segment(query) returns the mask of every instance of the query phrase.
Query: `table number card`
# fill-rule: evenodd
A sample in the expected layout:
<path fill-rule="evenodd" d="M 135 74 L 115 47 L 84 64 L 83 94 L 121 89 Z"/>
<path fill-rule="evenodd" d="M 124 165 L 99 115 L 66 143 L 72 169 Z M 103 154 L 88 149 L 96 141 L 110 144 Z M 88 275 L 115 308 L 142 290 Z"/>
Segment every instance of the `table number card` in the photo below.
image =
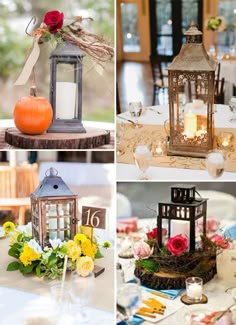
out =
<path fill-rule="evenodd" d="M 82 208 L 82 225 L 85 226 L 90 226 L 94 228 L 105 229 L 106 227 L 106 210 L 105 208 L 101 208 L 84 206 Z"/>
<path fill-rule="evenodd" d="M 82 209 L 82 219 L 81 217 L 82 228 L 81 230 L 86 232 L 89 228 L 93 229 L 94 228 L 101 229 L 105 229 L 106 227 L 106 209 L 104 208 L 93 207 L 83 206 Z M 93 272 L 95 276 L 96 277 L 103 273 L 105 270 L 105 268 L 101 266 L 95 265 L 94 268 Z"/>

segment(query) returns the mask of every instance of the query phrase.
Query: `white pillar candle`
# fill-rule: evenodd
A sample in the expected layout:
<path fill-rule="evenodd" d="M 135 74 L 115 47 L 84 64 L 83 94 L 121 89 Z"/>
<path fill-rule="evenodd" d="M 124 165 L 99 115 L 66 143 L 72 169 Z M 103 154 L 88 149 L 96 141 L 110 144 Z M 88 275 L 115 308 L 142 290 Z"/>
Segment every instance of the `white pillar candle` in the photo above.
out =
<path fill-rule="evenodd" d="M 73 119 L 75 115 L 76 101 L 76 84 L 71 82 L 57 82 L 56 85 L 56 118 L 61 119 Z"/>
<path fill-rule="evenodd" d="M 192 299 L 200 300 L 202 297 L 202 285 L 197 283 L 192 283 L 187 286 L 187 296 Z"/>
<path fill-rule="evenodd" d="M 197 118 L 196 114 L 194 114 L 190 109 L 188 112 L 184 113 L 184 134 L 189 138 L 193 138 L 195 135 L 197 128 Z"/>
<path fill-rule="evenodd" d="M 53 239 L 57 238 L 57 232 L 55 231 L 50 231 L 53 229 L 57 229 L 57 218 L 49 218 L 48 225 L 49 235 L 49 239 Z"/>
<path fill-rule="evenodd" d="M 204 125 L 202 125 L 200 131 L 199 129 L 196 133 L 196 136 L 200 136 L 206 134 L 207 132 L 205 129 Z"/>
<path fill-rule="evenodd" d="M 171 237 L 181 234 L 189 238 L 189 234 L 190 224 L 188 221 L 176 220 L 171 220 Z"/>

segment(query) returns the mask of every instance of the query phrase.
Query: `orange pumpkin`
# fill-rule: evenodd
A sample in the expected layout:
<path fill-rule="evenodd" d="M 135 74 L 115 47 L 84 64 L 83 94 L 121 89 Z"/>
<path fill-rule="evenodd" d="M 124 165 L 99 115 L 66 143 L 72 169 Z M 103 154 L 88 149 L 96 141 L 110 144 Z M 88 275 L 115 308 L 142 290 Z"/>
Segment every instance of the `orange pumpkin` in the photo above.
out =
<path fill-rule="evenodd" d="M 16 126 L 22 133 L 27 134 L 34 135 L 41 134 L 47 130 L 50 125 L 52 121 L 53 112 L 51 105 L 47 99 L 42 97 L 35 97 L 35 89 L 31 88 L 31 92 L 32 96 L 23 97 L 16 103 L 14 111 L 14 121 Z"/>

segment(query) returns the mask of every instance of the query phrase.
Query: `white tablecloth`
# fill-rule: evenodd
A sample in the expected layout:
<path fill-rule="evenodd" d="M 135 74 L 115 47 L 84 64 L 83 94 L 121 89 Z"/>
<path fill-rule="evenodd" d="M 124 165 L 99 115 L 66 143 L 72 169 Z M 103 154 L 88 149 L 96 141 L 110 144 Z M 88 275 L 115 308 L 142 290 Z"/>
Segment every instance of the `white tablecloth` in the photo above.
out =
<path fill-rule="evenodd" d="M 205 170 L 195 170 L 176 168 L 153 167 L 149 167 L 147 173 L 148 177 L 152 180 L 169 180 L 173 181 L 182 180 L 212 180 L 207 171 Z M 164 125 L 165 120 L 169 119 L 169 111 L 168 106 L 164 105 L 159 106 L 148 107 L 144 112 L 139 119 L 141 124 Z M 214 115 L 215 125 L 216 128 L 235 128 L 236 124 L 229 122 L 229 120 L 232 114 L 228 106 L 226 105 L 216 105 L 216 111 Z M 135 165 L 133 164 L 129 164 L 117 163 L 117 180 L 137 180 L 140 174 Z M 236 173 L 230 172 L 224 172 L 222 176 L 218 180 L 232 180 L 236 178 Z M 117 123 L 124 121 L 118 117 L 120 116 L 129 119 L 131 118 L 129 112 L 125 112 L 117 116 Z M 158 114 L 157 112 L 162 113 Z"/>

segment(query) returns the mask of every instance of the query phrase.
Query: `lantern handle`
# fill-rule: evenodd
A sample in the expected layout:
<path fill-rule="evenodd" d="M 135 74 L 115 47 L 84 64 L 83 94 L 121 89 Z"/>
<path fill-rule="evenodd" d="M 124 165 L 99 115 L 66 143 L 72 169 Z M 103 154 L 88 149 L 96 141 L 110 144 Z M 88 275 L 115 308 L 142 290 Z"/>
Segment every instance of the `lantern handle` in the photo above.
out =
<path fill-rule="evenodd" d="M 202 198 L 199 192 L 195 189 L 195 193 L 197 193 L 197 195 L 201 198 Z"/>
<path fill-rule="evenodd" d="M 52 167 L 50 167 L 47 171 L 46 169 L 45 176 L 57 176 L 58 174 L 58 170 Z"/>
<path fill-rule="evenodd" d="M 28 33 L 28 29 L 32 21 L 35 26 L 36 22 L 36 16 L 35 15 L 33 16 L 32 17 L 27 26 L 25 30 L 25 32 L 28 36 L 32 36 L 32 35 Z"/>

